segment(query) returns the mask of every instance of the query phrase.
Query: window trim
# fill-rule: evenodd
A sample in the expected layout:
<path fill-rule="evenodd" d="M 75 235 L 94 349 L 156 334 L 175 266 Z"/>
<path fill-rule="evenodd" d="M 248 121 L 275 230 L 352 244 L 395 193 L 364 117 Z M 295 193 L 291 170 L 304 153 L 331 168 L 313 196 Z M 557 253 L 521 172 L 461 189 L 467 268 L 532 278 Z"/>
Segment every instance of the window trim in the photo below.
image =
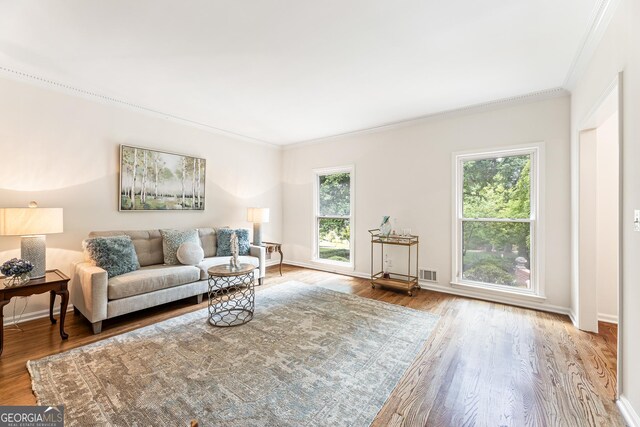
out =
<path fill-rule="evenodd" d="M 345 165 L 333 167 L 321 168 L 313 170 L 313 205 L 312 258 L 312 262 L 327 265 L 331 265 L 340 268 L 340 267 L 355 270 L 355 238 L 354 240 L 356 226 L 355 221 L 355 165 Z M 320 216 L 319 207 L 319 177 L 336 173 L 350 173 L 350 215 L 346 216 Z M 319 222 L 320 218 L 328 218 L 349 219 L 350 225 L 350 237 L 349 241 L 350 251 L 350 261 L 347 262 L 323 259 L 319 257 Z"/>
<path fill-rule="evenodd" d="M 485 294 L 517 299 L 529 299 L 539 301 L 545 299 L 545 291 L 544 258 L 545 254 L 544 227 L 544 197 L 545 193 L 544 160 L 545 142 L 536 142 L 527 144 L 458 152 L 452 153 L 452 255 L 451 286 L 477 291 Z M 475 218 L 470 220 L 509 222 L 530 222 L 532 235 L 531 252 L 533 254 L 531 274 L 531 287 L 527 289 L 512 288 L 494 284 L 489 284 L 467 280 L 461 277 L 462 267 L 462 255 L 463 237 L 462 233 L 463 213 L 462 193 L 463 189 L 463 170 L 462 165 L 464 161 L 492 158 L 503 156 L 523 155 L 528 153 L 532 156 L 531 179 L 531 214 L 529 219 L 497 219 L 489 218 L 485 219 Z"/>

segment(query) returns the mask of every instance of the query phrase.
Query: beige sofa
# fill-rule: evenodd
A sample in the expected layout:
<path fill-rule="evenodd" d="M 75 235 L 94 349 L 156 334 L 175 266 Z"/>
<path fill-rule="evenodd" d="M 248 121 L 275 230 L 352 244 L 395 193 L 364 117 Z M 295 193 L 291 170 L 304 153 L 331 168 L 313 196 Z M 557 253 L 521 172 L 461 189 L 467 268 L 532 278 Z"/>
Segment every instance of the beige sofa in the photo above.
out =
<path fill-rule="evenodd" d="M 208 280 L 207 269 L 213 266 L 229 263 L 230 256 L 216 256 L 217 249 L 216 228 L 203 228 L 198 230 L 205 257 L 202 263 L 196 266 L 184 265 L 164 265 L 162 237 L 159 230 L 91 232 L 89 237 L 125 235 L 131 236 L 141 269 L 108 279 L 106 271 L 87 261 L 75 264 L 71 282 L 70 297 L 74 308 L 85 316 L 92 324 L 94 335 L 101 332 L 103 320 L 150 307 L 194 296 L 199 304 L 202 300 L 203 296 L 208 290 Z M 255 278 L 261 285 L 265 274 L 265 248 L 251 245 L 249 256 L 240 256 L 240 262 L 256 265 Z"/>

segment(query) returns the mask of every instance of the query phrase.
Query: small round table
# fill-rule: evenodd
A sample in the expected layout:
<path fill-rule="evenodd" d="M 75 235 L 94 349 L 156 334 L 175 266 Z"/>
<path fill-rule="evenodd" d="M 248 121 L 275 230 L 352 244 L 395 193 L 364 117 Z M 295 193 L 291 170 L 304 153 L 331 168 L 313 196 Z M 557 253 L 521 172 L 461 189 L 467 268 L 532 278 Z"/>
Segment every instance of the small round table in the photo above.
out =
<path fill-rule="evenodd" d="M 241 325 L 249 322 L 253 317 L 255 300 L 254 281 L 254 272 L 256 267 L 250 264 L 244 263 L 237 268 L 232 269 L 228 264 L 215 266 L 208 269 L 208 298 L 209 324 L 216 326 L 224 327 Z"/>

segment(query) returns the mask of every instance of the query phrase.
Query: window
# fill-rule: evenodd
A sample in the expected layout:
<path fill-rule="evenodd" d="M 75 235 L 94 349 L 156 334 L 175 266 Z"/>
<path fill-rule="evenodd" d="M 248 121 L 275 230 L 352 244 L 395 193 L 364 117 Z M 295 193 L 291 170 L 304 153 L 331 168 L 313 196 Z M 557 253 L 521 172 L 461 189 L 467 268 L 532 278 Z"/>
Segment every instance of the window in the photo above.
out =
<path fill-rule="evenodd" d="M 540 144 L 524 148 L 455 155 L 456 176 L 455 205 L 456 218 L 454 233 L 455 237 L 454 252 L 454 284 L 469 285 L 487 289 L 542 296 L 543 291 L 539 265 L 540 231 L 538 198 L 539 184 Z"/>
<path fill-rule="evenodd" d="M 349 266 L 353 265 L 353 183 L 353 167 L 342 167 L 315 171 L 315 189 L 314 193 L 315 217 L 315 242 L 314 261 Z"/>

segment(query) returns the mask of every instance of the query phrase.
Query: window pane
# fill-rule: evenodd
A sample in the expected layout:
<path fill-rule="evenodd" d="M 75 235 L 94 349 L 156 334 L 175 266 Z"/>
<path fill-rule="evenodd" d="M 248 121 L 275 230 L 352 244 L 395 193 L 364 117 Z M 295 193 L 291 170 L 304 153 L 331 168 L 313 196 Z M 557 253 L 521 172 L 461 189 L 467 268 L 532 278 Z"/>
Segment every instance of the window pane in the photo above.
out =
<path fill-rule="evenodd" d="M 530 288 L 531 284 L 530 225 L 529 223 L 491 222 L 463 221 L 463 278 L 472 281 L 522 288 Z"/>
<path fill-rule="evenodd" d="M 347 219 L 339 219 L 319 218 L 319 246 L 318 250 L 319 254 L 319 258 L 323 259 L 346 262 L 350 262 L 350 221 Z"/>
<path fill-rule="evenodd" d="M 348 216 L 350 213 L 350 173 L 337 173 L 329 175 L 323 175 L 319 177 L 319 211 L 321 216 Z"/>
<path fill-rule="evenodd" d="M 487 159 L 464 161 L 463 166 L 463 218 L 515 218 L 519 219 L 530 218 L 530 185 L 531 155 L 519 155 Z"/>

